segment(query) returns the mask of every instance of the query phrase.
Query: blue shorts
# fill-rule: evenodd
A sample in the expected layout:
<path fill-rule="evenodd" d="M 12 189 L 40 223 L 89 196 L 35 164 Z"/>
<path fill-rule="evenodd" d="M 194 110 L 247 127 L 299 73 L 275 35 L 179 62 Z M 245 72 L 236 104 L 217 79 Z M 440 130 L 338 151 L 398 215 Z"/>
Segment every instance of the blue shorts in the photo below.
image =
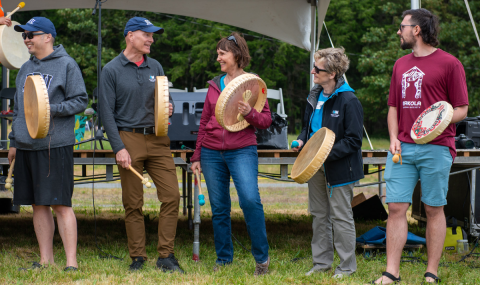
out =
<path fill-rule="evenodd" d="M 389 152 L 387 157 L 387 161 L 384 176 L 386 183 L 386 203 L 412 203 L 412 197 L 414 189 L 419 178 L 421 182 L 422 197 L 421 201 L 427 205 L 432 206 L 443 206 L 447 204 L 446 200 L 448 189 L 449 174 L 453 159 L 447 146 L 443 146 L 427 144 L 423 145 L 407 143 L 401 142 L 401 151 L 403 164 L 397 163 L 393 163 L 392 159 L 393 155 Z"/>

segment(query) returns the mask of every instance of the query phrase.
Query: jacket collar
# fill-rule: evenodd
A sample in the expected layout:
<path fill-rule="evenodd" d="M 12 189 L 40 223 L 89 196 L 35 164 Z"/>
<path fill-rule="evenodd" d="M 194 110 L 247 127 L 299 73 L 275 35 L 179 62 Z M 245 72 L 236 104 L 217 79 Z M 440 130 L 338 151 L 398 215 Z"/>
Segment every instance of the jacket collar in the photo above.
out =
<path fill-rule="evenodd" d="M 312 106 L 312 107 L 315 106 L 319 96 L 323 88 L 321 85 L 315 84 L 316 85 L 312 88 L 308 97 L 307 100 Z M 338 79 L 336 84 L 334 93 L 331 95 L 338 95 L 337 89 L 338 90 L 345 82 L 343 76 Z"/>

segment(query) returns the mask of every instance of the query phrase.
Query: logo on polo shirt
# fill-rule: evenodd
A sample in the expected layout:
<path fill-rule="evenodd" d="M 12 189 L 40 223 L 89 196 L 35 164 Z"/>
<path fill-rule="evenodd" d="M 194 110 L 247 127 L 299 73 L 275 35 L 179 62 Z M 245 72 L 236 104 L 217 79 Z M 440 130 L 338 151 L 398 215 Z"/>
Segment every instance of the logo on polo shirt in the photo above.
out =
<path fill-rule="evenodd" d="M 331 116 L 332 117 L 339 117 L 339 111 L 337 110 L 333 110 Z"/>
<path fill-rule="evenodd" d="M 149 20 L 145 20 L 147 26 L 148 25 L 153 25 Z"/>
<path fill-rule="evenodd" d="M 156 80 L 155 76 L 150 76 L 149 79 L 150 82 L 155 82 Z"/>
<path fill-rule="evenodd" d="M 27 24 L 33 25 L 33 24 L 35 21 L 36 20 L 32 18 L 32 19 L 27 22 Z"/>

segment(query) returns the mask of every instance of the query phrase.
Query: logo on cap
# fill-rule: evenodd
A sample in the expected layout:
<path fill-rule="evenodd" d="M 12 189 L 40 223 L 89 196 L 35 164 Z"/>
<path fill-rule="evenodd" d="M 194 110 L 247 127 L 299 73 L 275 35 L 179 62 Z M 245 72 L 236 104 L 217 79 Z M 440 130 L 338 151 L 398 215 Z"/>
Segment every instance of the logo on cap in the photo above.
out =
<path fill-rule="evenodd" d="M 36 20 L 32 18 L 32 19 L 27 22 L 27 24 L 33 25 L 33 24 L 35 21 Z"/>
<path fill-rule="evenodd" d="M 145 20 L 147 26 L 148 25 L 153 25 L 149 20 Z"/>

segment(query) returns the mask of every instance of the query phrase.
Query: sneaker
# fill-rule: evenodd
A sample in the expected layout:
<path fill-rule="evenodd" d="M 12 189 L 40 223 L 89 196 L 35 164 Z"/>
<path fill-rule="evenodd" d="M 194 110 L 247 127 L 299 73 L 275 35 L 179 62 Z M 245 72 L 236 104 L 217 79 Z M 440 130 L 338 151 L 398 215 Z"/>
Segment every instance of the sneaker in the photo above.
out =
<path fill-rule="evenodd" d="M 264 275 L 268 273 L 268 269 L 270 262 L 270 258 L 269 256 L 267 262 L 262 264 L 256 263 L 256 265 L 254 275 L 256 277 L 262 275 Z"/>
<path fill-rule="evenodd" d="M 332 267 L 331 266 L 325 267 L 320 267 L 319 265 L 315 265 L 312 269 L 305 274 L 307 276 L 309 276 L 315 273 L 327 272 L 327 271 L 331 270 Z"/>
<path fill-rule="evenodd" d="M 348 273 L 345 272 L 341 273 L 335 273 L 333 276 L 334 279 L 342 279 L 350 276 L 353 273 Z"/>
<path fill-rule="evenodd" d="M 185 272 L 181 269 L 177 259 L 175 257 L 173 253 L 172 253 L 166 258 L 161 258 L 159 257 L 156 263 L 157 268 L 161 269 L 164 272 L 172 272 L 172 273 L 176 271 L 182 274 Z"/>
<path fill-rule="evenodd" d="M 142 257 L 137 257 L 133 259 L 132 263 L 129 267 L 129 270 L 132 271 L 136 271 L 142 269 L 145 262 L 145 259 Z"/>
<path fill-rule="evenodd" d="M 42 265 L 37 262 L 33 262 L 31 267 L 25 268 L 19 268 L 18 271 L 27 271 L 29 270 L 42 269 L 46 267 Z"/>
<path fill-rule="evenodd" d="M 74 272 L 78 270 L 78 268 L 71 266 L 66 267 L 63 271 L 66 272 Z"/>

